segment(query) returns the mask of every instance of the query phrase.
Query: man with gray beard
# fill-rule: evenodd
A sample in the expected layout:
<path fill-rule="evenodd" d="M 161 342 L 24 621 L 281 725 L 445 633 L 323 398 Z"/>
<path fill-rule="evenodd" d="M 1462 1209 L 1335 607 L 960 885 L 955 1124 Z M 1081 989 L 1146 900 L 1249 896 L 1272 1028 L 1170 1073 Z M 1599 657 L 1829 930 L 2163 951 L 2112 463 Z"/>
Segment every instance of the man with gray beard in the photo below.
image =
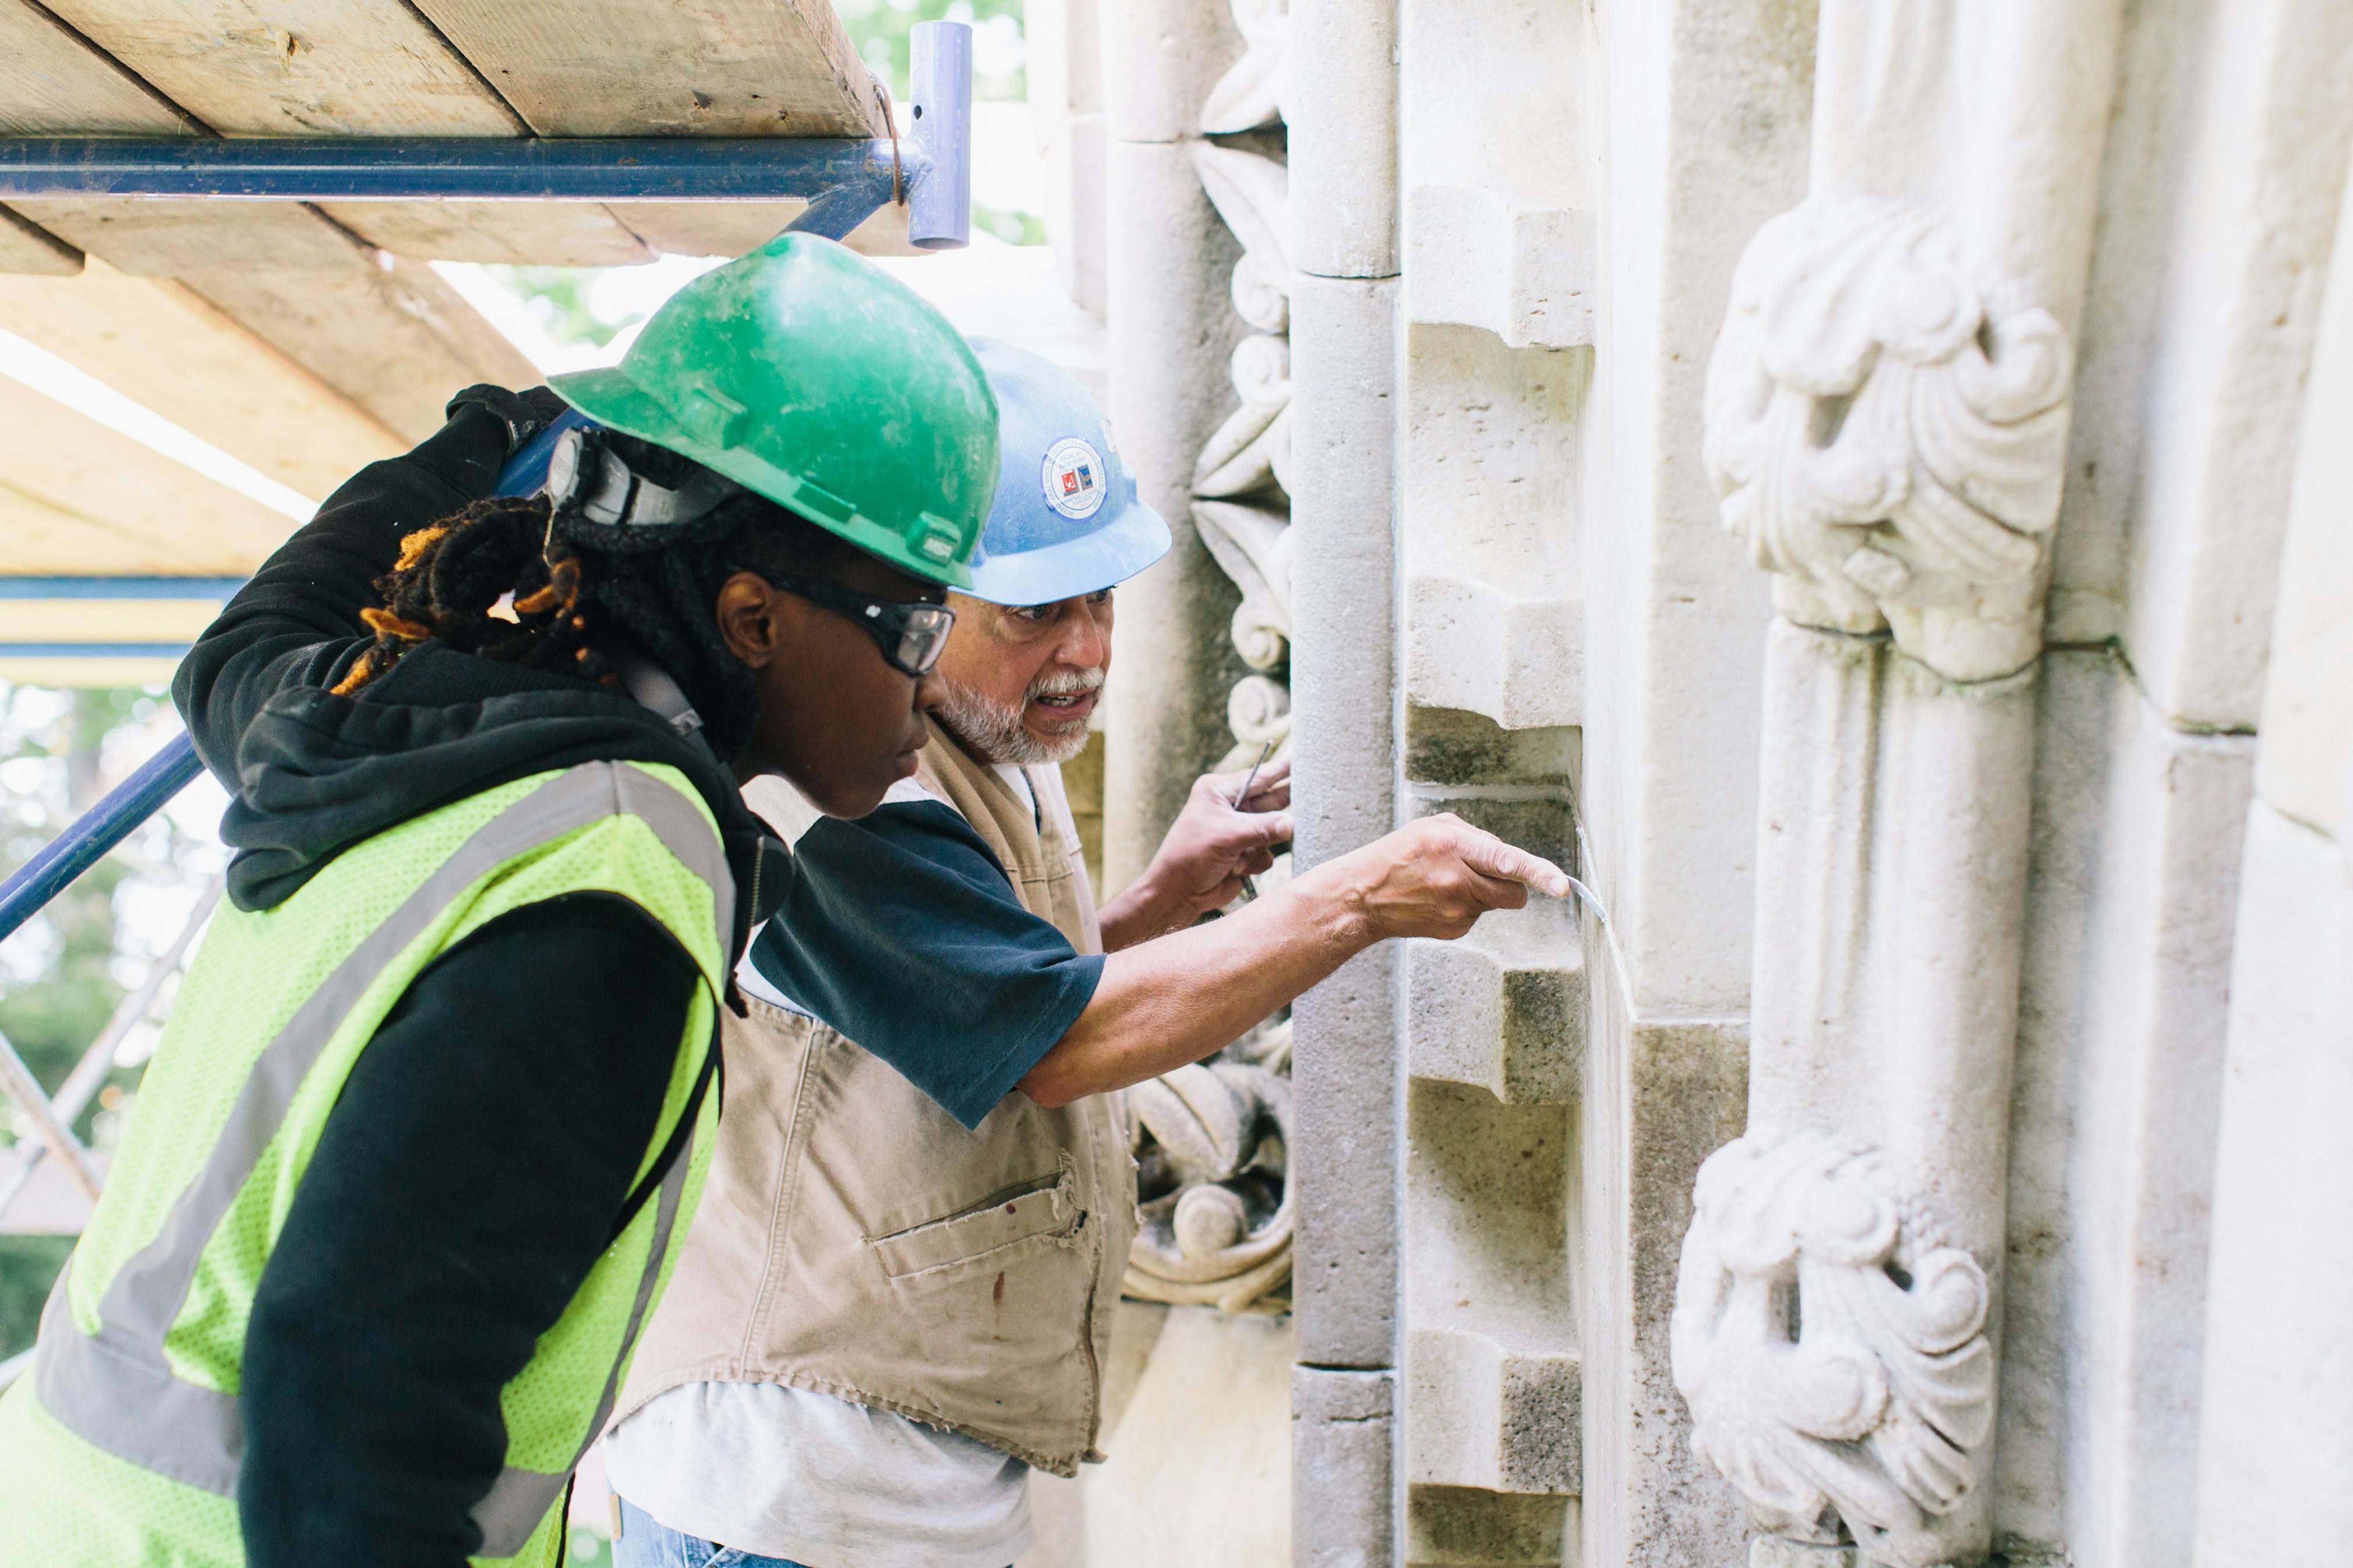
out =
<path fill-rule="evenodd" d="M 1461 937 L 1482 911 L 1570 889 L 1560 869 L 1450 817 L 1427 818 L 1208 922 L 1291 837 L 1289 763 L 1201 779 L 1146 871 L 1097 912 L 1058 767 L 1082 748 L 1111 658 L 1114 586 L 1166 551 L 1168 530 L 1135 496 L 1106 423 L 1081 386 L 1037 355 L 976 340 L 1000 414 L 1000 485 L 946 648 L 917 693 L 932 731 L 875 813 L 853 822 L 824 817 L 785 788 L 746 787 L 746 800 L 795 845 L 793 882 L 738 972 L 749 1016 L 726 1026 L 727 1110 L 698 1215 L 660 1309 L 640 1341 L 606 1455 L 618 1505 L 618 1568 L 726 1563 L 774 1568 L 1003 1568 L 1028 1549 L 1027 1469 L 1070 1475 L 1096 1451 L 1110 1321 L 1134 1230 L 1134 1170 L 1116 1090 L 1212 1055 L 1371 943 L 1393 936 Z"/>

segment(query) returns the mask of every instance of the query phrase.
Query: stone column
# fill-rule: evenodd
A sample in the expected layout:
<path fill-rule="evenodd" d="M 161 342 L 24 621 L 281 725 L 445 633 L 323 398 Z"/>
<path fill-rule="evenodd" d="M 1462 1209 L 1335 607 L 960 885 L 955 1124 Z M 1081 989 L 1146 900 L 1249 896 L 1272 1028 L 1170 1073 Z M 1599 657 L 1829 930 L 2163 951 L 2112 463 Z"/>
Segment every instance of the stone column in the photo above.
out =
<path fill-rule="evenodd" d="M 1968 8 L 1930 0 L 1827 0 L 1820 12 L 1810 195 L 1751 240 L 1708 374 L 1707 459 L 1729 527 L 1773 578 L 1778 619 L 1767 642 L 1747 1131 L 1701 1167 L 1672 1324 L 1675 1376 L 1694 1415 L 1693 1449 L 1739 1485 L 1761 1530 L 1755 1563 L 1883 1563 L 1910 1568 L 1980 1560 L 1993 1544 L 1989 1493 L 2006 1237 L 2010 1120 L 2039 653 L 2069 420 L 2073 329 L 2080 317 L 2119 13 L 2116 0 L 1998 0 Z"/>
<path fill-rule="evenodd" d="M 1397 18 L 1394 0 L 1293 0 L 1284 110 L 1291 127 L 1289 258 L 1292 269 L 1293 733 L 1298 864 L 1308 867 L 1379 837 L 1394 826 L 1395 321 L 1397 281 Z M 1385 1564 L 1398 1561 L 1395 1426 L 1401 1066 L 1396 1021 L 1396 951 L 1388 944 L 1354 962 L 1295 1005 L 1298 1367 L 1294 1387 L 1294 1560 L 1301 1564 Z"/>
<path fill-rule="evenodd" d="M 1202 543 L 1189 510 L 1196 458 L 1225 416 L 1232 398 L 1228 360 L 1243 330 L 1229 301 L 1229 278 L 1240 248 L 1205 195 L 1194 163 L 1202 101 L 1240 49 L 1225 0 L 1123 0 L 1099 16 L 1107 96 L 1105 279 L 1109 342 L 1109 415 L 1143 499 L 1166 519 L 1176 541 L 1165 560 L 1120 588 L 1107 725 L 1103 897 L 1121 889 L 1144 868 L 1198 773 L 1227 751 L 1225 699 L 1239 671 L 1226 636 L 1238 596 Z"/>

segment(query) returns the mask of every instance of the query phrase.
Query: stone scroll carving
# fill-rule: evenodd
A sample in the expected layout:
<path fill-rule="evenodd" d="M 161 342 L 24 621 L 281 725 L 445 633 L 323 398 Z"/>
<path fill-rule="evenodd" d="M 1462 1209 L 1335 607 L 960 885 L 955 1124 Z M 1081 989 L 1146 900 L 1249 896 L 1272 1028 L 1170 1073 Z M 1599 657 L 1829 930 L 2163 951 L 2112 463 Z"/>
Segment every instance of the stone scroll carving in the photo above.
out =
<path fill-rule="evenodd" d="M 1742 1489 L 1762 1529 L 1798 1541 L 1835 1543 L 1850 1531 L 1870 1560 L 1923 1568 L 1949 1555 L 1950 1543 L 1930 1528 L 1978 1486 L 1992 1423 L 1997 1358 L 1986 1332 L 1991 1295 L 1986 1272 L 1969 1253 L 1948 1245 L 1925 1202 L 1904 1188 L 1883 1156 L 1814 1135 L 1752 1132 L 1711 1154 L 1697 1176 L 1694 1221 L 1685 1238 L 1671 1332 L 1673 1376 L 1693 1414 L 1693 1450 Z"/>
<path fill-rule="evenodd" d="M 1891 630 L 1904 651 L 1955 681 L 2011 675 L 2039 653 L 2049 543 L 2060 504 L 2072 371 L 2072 345 L 2054 315 L 1978 261 L 1943 215 L 1920 205 L 1858 196 L 1809 201 L 1767 224 L 1750 242 L 1735 274 L 1731 308 L 1706 377 L 1705 456 L 1726 527 L 1746 544 L 1758 565 L 1776 574 L 1778 607 L 1799 623 L 1852 634 Z"/>
<path fill-rule="evenodd" d="M 1293 1239 L 1292 1207 L 1286 1177 L 1291 1113 L 1287 1021 L 1267 1026 L 1209 1062 L 1185 1068 L 1127 1090 L 1132 1142 L 1138 1160 L 1140 1226 L 1122 1289 L 1128 1297 L 1182 1304 L 1212 1304 L 1228 1310 L 1278 1310 L 1288 1303 L 1276 1295 L 1290 1279 Z"/>
<path fill-rule="evenodd" d="M 1288 34 L 1287 0 L 1232 0 L 1233 16 L 1248 49 L 1211 90 L 1199 117 L 1205 136 L 1238 138 L 1240 145 L 1201 140 L 1191 150 L 1206 195 L 1243 247 L 1229 289 L 1235 311 L 1252 331 L 1235 346 L 1230 367 L 1237 405 L 1196 457 L 1191 512 L 1198 534 L 1241 596 L 1230 624 L 1233 645 L 1250 672 L 1233 687 L 1227 707 L 1234 744 L 1215 764 L 1217 772 L 1248 768 L 1261 755 L 1287 755 L 1291 730 L 1290 650 L 1290 268 L 1285 251 L 1287 170 L 1280 156 L 1282 64 Z M 1290 1130 L 1289 1019 L 1277 1016 L 1213 1058 L 1127 1090 L 1139 1173 L 1140 1225 L 1123 1289 L 1132 1298 L 1239 1310 L 1285 1308 L 1292 1265 L 1292 1209 L 1286 1177 Z M 1288 877 L 1287 856 L 1256 881 L 1265 892 Z"/>

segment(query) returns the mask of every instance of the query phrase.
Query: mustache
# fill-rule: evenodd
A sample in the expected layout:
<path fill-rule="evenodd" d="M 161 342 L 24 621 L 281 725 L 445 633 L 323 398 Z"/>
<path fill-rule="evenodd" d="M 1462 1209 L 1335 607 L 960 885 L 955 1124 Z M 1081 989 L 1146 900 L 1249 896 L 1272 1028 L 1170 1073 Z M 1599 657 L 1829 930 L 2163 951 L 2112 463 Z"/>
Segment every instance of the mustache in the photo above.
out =
<path fill-rule="evenodd" d="M 1104 683 L 1107 671 L 1099 666 L 1089 668 L 1043 672 L 1031 682 L 1025 694 L 1025 701 L 1045 696 L 1065 696 L 1098 690 Z"/>

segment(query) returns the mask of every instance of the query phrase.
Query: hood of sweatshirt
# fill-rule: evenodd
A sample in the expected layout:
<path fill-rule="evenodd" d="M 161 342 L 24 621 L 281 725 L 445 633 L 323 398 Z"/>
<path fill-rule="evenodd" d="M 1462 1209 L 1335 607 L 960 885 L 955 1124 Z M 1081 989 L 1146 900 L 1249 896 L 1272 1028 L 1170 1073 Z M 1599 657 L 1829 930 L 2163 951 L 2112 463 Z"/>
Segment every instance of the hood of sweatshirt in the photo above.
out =
<path fill-rule="evenodd" d="M 222 837 L 237 852 L 227 873 L 227 894 L 241 910 L 280 905 L 340 852 L 408 818 L 518 778 L 597 760 L 668 763 L 688 777 L 717 819 L 738 888 L 737 944 L 768 911 L 792 872 L 784 850 L 746 807 L 732 773 L 700 741 L 677 735 L 662 719 L 625 694 L 572 677 L 490 661 L 427 642 L 356 696 L 342 697 L 316 685 L 285 689 L 269 700 L 237 741 L 233 798 L 222 820 Z"/>

